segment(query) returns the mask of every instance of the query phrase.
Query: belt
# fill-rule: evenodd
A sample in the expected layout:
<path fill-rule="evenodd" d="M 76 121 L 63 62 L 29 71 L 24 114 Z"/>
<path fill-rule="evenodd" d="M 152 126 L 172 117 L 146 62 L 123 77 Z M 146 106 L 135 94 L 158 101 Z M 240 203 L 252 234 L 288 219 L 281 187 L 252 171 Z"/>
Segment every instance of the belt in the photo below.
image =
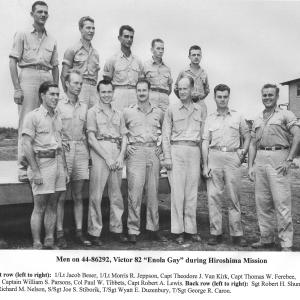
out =
<path fill-rule="evenodd" d="M 97 85 L 97 82 L 95 80 L 87 78 L 83 78 L 83 83 L 84 83 L 95 86 Z"/>
<path fill-rule="evenodd" d="M 143 143 L 141 142 L 138 142 L 134 143 L 129 144 L 135 146 L 150 147 L 155 147 L 158 145 L 154 142 Z"/>
<path fill-rule="evenodd" d="M 280 150 L 288 149 L 291 147 L 287 146 L 277 146 L 265 147 L 259 146 L 258 149 L 259 150 L 271 151 Z"/>
<path fill-rule="evenodd" d="M 126 89 L 134 89 L 137 87 L 130 85 L 114 85 L 115 88 Z"/>
<path fill-rule="evenodd" d="M 97 140 L 110 141 L 110 142 L 120 144 L 120 138 L 106 137 L 99 137 L 101 138 L 97 138 Z"/>
<path fill-rule="evenodd" d="M 200 144 L 200 142 L 190 141 L 171 141 L 171 145 L 176 145 L 191 146 L 197 146 L 197 148 Z"/>
<path fill-rule="evenodd" d="M 169 93 L 170 92 L 166 90 L 161 88 L 151 88 L 151 91 L 157 92 L 164 93 L 168 95 Z"/>
<path fill-rule="evenodd" d="M 57 149 L 55 150 L 56 149 L 52 149 L 50 150 L 41 150 L 37 151 L 36 156 L 39 158 L 54 158 L 61 153 L 61 151 Z"/>
<path fill-rule="evenodd" d="M 213 146 L 209 148 L 215 150 L 216 150 L 224 152 L 235 152 L 240 148 L 234 148 L 223 146 Z"/>
<path fill-rule="evenodd" d="M 21 68 L 29 68 L 39 70 L 49 71 L 50 69 L 51 68 L 41 65 L 28 65 L 30 66 L 25 66 Z"/>

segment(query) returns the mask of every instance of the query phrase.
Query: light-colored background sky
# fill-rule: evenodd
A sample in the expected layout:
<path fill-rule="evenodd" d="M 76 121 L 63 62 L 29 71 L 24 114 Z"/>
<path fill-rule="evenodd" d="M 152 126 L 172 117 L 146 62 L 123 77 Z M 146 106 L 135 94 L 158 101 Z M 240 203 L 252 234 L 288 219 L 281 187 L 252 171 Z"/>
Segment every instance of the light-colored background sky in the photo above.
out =
<path fill-rule="evenodd" d="M 201 45 L 203 52 L 203 58 L 201 64 L 207 71 L 211 89 L 218 83 L 227 83 L 232 89 L 230 106 L 240 111 L 248 118 L 253 118 L 262 108 L 260 97 L 260 87 L 267 82 L 276 83 L 300 77 L 300 40 L 299 36 L 300 20 L 300 2 L 296 1 L 289 2 L 285 1 L 220 1 L 182 0 L 83 0 L 47 0 L 50 16 L 46 25 L 47 30 L 57 39 L 60 62 L 66 48 L 78 40 L 79 34 L 77 22 L 83 15 L 90 15 L 95 19 L 96 33 L 92 45 L 99 51 L 102 69 L 107 58 L 119 49 L 118 30 L 121 25 L 128 24 L 134 27 L 136 32 L 132 51 L 144 61 L 150 57 L 150 43 L 153 38 L 161 37 L 165 42 L 165 62 L 170 66 L 174 81 L 180 70 L 188 64 L 188 47 L 194 44 Z M 11 49 L 13 36 L 16 31 L 31 27 L 32 21 L 30 14 L 32 0 L 0 0 L 0 59 L 1 63 L 0 76 L 0 126 L 17 126 L 17 107 L 13 101 L 13 90 L 8 67 L 8 55 Z M 288 99 L 288 87 L 281 87 L 280 103 L 286 103 Z M 214 109 L 213 91 L 206 99 L 209 112 Z"/>

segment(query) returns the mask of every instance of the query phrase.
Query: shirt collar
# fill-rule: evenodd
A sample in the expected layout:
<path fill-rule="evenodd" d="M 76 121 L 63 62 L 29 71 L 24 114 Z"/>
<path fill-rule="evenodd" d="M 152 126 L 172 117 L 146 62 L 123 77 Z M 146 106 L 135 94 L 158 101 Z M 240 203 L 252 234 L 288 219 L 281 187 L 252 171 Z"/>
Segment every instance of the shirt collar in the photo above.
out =
<path fill-rule="evenodd" d="M 232 115 L 233 110 L 229 109 L 228 110 L 226 114 L 227 115 Z M 215 116 L 221 116 L 221 115 L 216 109 L 215 114 Z"/>
<path fill-rule="evenodd" d="M 191 73 L 195 74 L 193 70 L 191 68 L 191 64 L 189 64 L 185 70 L 186 71 L 193 72 Z M 197 74 L 198 72 L 202 72 L 202 69 L 200 65 L 199 71 L 198 69 Z"/>
<path fill-rule="evenodd" d="M 99 113 L 101 111 L 104 112 L 104 108 L 100 101 L 96 104 L 96 106 Z M 114 114 L 117 110 L 112 106 L 114 105 L 110 105 L 111 108 Z"/>
<path fill-rule="evenodd" d="M 155 106 L 150 102 L 149 101 L 150 106 L 150 110 L 145 114 L 148 114 L 150 113 L 154 110 Z M 141 111 L 140 106 L 139 108 L 138 104 L 135 105 L 137 111 L 139 111 L 143 113 L 145 112 Z"/>
<path fill-rule="evenodd" d="M 150 60 L 152 64 L 159 65 L 165 65 L 163 60 L 162 59 L 161 63 L 159 63 L 155 62 L 154 57 L 153 59 L 153 55 Z"/>
<path fill-rule="evenodd" d="M 81 49 L 83 47 L 85 50 L 90 51 L 88 50 L 93 49 L 93 47 L 91 41 L 89 45 L 90 47 L 89 49 L 88 47 L 88 43 L 83 41 L 82 37 L 79 42 L 79 45 Z"/>
<path fill-rule="evenodd" d="M 50 117 L 49 111 L 41 104 L 40 107 L 40 111 L 42 114 L 42 115 L 46 117 L 48 113 Z M 58 114 L 57 110 L 55 108 L 54 113 L 54 118 L 56 118 Z"/>
<path fill-rule="evenodd" d="M 36 33 L 37 31 L 35 27 L 34 28 L 34 24 L 33 26 L 32 24 L 31 33 Z M 44 29 L 43 34 L 45 34 L 47 37 L 47 32 L 45 28 Z"/>
<path fill-rule="evenodd" d="M 134 58 L 135 58 L 134 54 L 131 52 L 130 56 L 128 58 L 120 49 L 118 56 L 122 58 L 123 57 L 127 59 Z"/>
<path fill-rule="evenodd" d="M 193 102 L 190 103 L 192 104 L 188 107 L 185 105 L 180 101 L 179 104 L 179 109 L 184 109 L 189 110 L 193 109 L 191 110 L 197 110 L 200 108 Z"/>
<path fill-rule="evenodd" d="M 64 102 L 62 103 L 73 105 L 70 100 L 67 96 L 66 94 L 61 100 L 62 101 Z M 79 101 L 79 98 L 78 100 L 75 104 L 75 107 L 79 105 L 80 107 L 82 103 Z"/>
<path fill-rule="evenodd" d="M 277 106 L 276 106 L 274 110 L 274 113 L 278 113 L 281 109 Z M 260 113 L 259 117 L 262 119 L 263 119 L 263 114 L 264 110 Z"/>

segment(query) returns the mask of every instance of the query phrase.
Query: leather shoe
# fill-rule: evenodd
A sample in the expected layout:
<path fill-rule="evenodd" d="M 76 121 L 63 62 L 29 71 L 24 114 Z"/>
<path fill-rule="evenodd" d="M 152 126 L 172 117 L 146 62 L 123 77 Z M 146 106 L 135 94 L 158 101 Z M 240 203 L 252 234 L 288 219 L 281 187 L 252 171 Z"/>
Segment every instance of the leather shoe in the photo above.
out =
<path fill-rule="evenodd" d="M 183 234 L 178 234 L 175 239 L 175 242 L 180 245 L 182 245 L 184 242 L 184 238 Z"/>
<path fill-rule="evenodd" d="M 128 241 L 131 243 L 135 244 L 137 241 L 137 235 L 135 234 L 129 234 L 128 237 Z"/>
<path fill-rule="evenodd" d="M 292 252 L 292 247 L 282 247 L 281 250 L 283 252 Z"/>
<path fill-rule="evenodd" d="M 246 240 L 243 236 L 236 236 L 232 237 L 232 240 L 233 244 L 241 247 L 247 247 L 248 245 L 247 241 Z"/>
<path fill-rule="evenodd" d="M 208 245 L 212 245 L 212 246 L 216 245 L 220 243 L 222 239 L 222 235 L 210 235 L 209 239 L 207 243 Z"/>
<path fill-rule="evenodd" d="M 202 240 L 199 234 L 192 234 L 191 233 L 190 238 L 193 242 L 201 242 Z"/>
<path fill-rule="evenodd" d="M 0 239 L 0 249 L 7 249 L 8 247 L 8 245 L 6 241 L 2 239 Z"/>
<path fill-rule="evenodd" d="M 56 245 L 61 249 L 66 249 L 67 247 L 67 242 L 64 236 L 59 236 L 61 237 L 58 237 L 56 241 Z"/>
<path fill-rule="evenodd" d="M 270 243 L 264 243 L 260 241 L 254 243 L 250 246 L 255 249 L 269 249 L 275 246 L 274 242 Z"/>
<path fill-rule="evenodd" d="M 43 249 L 50 250 L 58 250 L 58 248 L 54 243 L 54 239 L 52 238 L 48 238 L 44 240 L 44 242 Z"/>
<path fill-rule="evenodd" d="M 85 246 L 92 246 L 91 240 L 90 242 L 87 238 L 85 238 L 83 234 L 76 234 L 75 237 L 75 242 L 78 244 Z"/>
<path fill-rule="evenodd" d="M 168 240 L 165 236 L 160 233 L 162 232 L 157 231 L 151 232 L 150 230 L 150 238 L 153 240 L 160 242 L 167 242 Z"/>
<path fill-rule="evenodd" d="M 97 246 L 102 246 L 103 244 L 103 243 L 100 238 L 100 237 L 91 236 L 89 240 L 90 241 L 92 245 Z"/>
<path fill-rule="evenodd" d="M 128 242 L 128 239 L 124 233 L 112 233 L 113 237 L 113 239 L 122 243 L 124 243 Z"/>

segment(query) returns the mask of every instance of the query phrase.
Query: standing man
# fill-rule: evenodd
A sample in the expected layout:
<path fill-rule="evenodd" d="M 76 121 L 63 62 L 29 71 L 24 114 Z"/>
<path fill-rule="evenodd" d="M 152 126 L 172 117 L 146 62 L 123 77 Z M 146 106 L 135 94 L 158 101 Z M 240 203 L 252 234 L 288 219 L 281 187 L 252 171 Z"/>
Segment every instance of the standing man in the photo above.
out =
<path fill-rule="evenodd" d="M 106 183 L 108 184 L 108 194 L 110 202 L 110 224 L 109 229 L 116 239 L 122 242 L 126 242 L 127 238 L 123 234 L 122 216 L 124 211 L 124 206 L 121 191 L 122 175 L 123 163 L 127 145 L 126 130 L 122 113 L 115 109 L 111 104 L 113 97 L 114 89 L 111 81 L 103 80 L 98 83 L 97 88 L 100 100 L 100 102 L 88 111 L 87 123 L 88 139 L 91 149 L 92 168 L 91 168 L 89 192 L 90 196 L 89 202 L 88 225 L 88 232 L 92 238 L 91 241 L 94 245 L 101 246 L 102 244 L 100 237 L 103 225 L 102 220 L 101 205 L 103 193 Z"/>
<path fill-rule="evenodd" d="M 75 237 L 76 243 L 86 246 L 90 246 L 91 244 L 84 236 L 82 232 L 83 208 L 83 192 L 85 180 L 89 179 L 89 172 L 88 167 L 89 155 L 86 138 L 86 127 L 87 105 L 79 101 L 79 96 L 83 83 L 83 79 L 79 70 L 69 70 L 65 77 L 66 90 L 66 94 L 65 98 L 61 99 L 58 104 L 57 110 L 62 121 L 62 139 L 67 166 L 68 175 L 70 179 L 69 187 L 71 188 L 71 193 L 74 204 L 74 215 L 76 230 Z M 63 226 L 64 214 L 64 207 L 67 192 L 64 192 L 59 199 L 58 204 L 56 228 L 57 240 L 57 246 L 61 248 L 66 248 L 67 246 L 66 240 L 64 236 Z"/>
<path fill-rule="evenodd" d="M 143 69 L 142 64 L 138 58 L 131 53 L 131 48 L 133 41 L 134 34 L 134 30 L 131 26 L 127 25 L 122 25 L 119 30 L 119 34 L 118 38 L 120 42 L 121 46 L 121 51 L 116 54 L 107 61 L 104 67 L 103 75 L 106 80 L 111 80 L 115 88 L 113 101 L 114 101 L 113 105 L 119 110 L 123 111 L 124 108 L 137 103 L 135 88 L 136 84 L 138 80 L 143 74 Z"/>
<path fill-rule="evenodd" d="M 202 52 L 200 46 L 194 45 L 190 47 L 189 52 L 190 65 L 185 69 L 179 73 L 178 77 L 175 84 L 174 91 L 177 96 L 179 96 L 178 86 L 179 80 L 183 77 L 189 77 L 193 78 L 194 82 L 194 88 L 192 94 L 192 101 L 197 103 L 200 105 L 203 112 L 203 122 L 205 121 L 207 114 L 207 107 L 204 100 L 209 93 L 210 92 L 207 74 L 204 69 L 200 65 L 202 57 Z"/>
<path fill-rule="evenodd" d="M 95 32 L 94 19 L 88 16 L 84 16 L 79 21 L 79 28 L 81 35 L 81 39 L 76 44 L 69 48 L 65 51 L 63 60 L 62 64 L 63 64 L 61 75 L 61 81 L 65 92 L 67 91 L 66 82 L 66 76 L 69 70 L 72 69 L 78 70 L 82 73 L 83 77 L 83 83 L 80 95 L 79 96 L 79 101 L 85 103 L 89 108 L 96 104 L 98 97 L 96 88 L 98 77 L 98 73 L 100 69 L 99 62 L 99 55 L 96 49 L 92 46 L 91 42 L 94 36 Z"/>
<path fill-rule="evenodd" d="M 179 245 L 184 243 L 184 233 L 194 241 L 198 242 L 202 240 L 197 233 L 196 216 L 198 187 L 200 172 L 200 152 L 202 113 L 200 106 L 192 102 L 192 92 L 194 85 L 193 77 L 184 77 L 178 81 L 178 91 L 181 102 L 170 105 L 165 114 L 162 133 L 163 137 L 162 140 L 166 168 L 169 170 L 169 179 L 171 187 L 171 232 L 176 235 L 176 241 Z"/>
<path fill-rule="evenodd" d="M 203 174 L 207 179 L 207 189 L 209 213 L 210 225 L 210 237 L 208 243 L 210 245 L 215 245 L 221 241 L 222 235 L 222 204 L 224 197 L 224 187 L 228 190 L 229 198 L 228 206 L 229 224 L 230 235 L 234 244 L 244 247 L 248 245 L 243 236 L 243 227 L 242 229 L 239 189 L 241 185 L 241 171 L 240 166 L 248 151 L 250 140 L 250 136 L 249 129 L 244 118 L 236 110 L 229 109 L 228 105 L 230 94 L 230 89 L 227 85 L 219 84 L 214 88 L 214 95 L 217 108 L 217 111 L 211 114 L 207 117 L 204 130 L 202 146 L 203 164 Z M 240 143 L 242 137 L 245 141 L 242 149 Z"/>
<path fill-rule="evenodd" d="M 62 125 L 61 120 L 56 110 L 59 97 L 59 93 L 58 84 L 51 82 L 43 82 L 38 90 L 43 104 L 38 108 L 26 115 L 22 131 L 24 152 L 29 164 L 28 175 L 31 184 L 34 201 L 34 207 L 31 218 L 31 228 L 33 239 L 33 249 L 42 249 L 41 237 L 42 227 L 44 223 L 45 231 L 44 248 L 50 249 L 54 249 L 54 235 L 57 211 L 57 200 L 62 191 L 66 191 L 66 178 L 67 176 L 65 162 L 63 158 L 62 151 L 61 135 Z"/>
<path fill-rule="evenodd" d="M 136 243 L 140 230 L 140 224 L 141 206 L 144 186 L 145 188 L 147 197 L 146 228 L 149 232 L 151 238 L 163 242 L 168 240 L 158 232 L 159 228 L 158 197 L 159 175 L 159 166 L 160 168 L 159 156 L 162 151 L 161 146 L 157 146 L 160 131 L 163 119 L 163 112 L 158 108 L 149 102 L 149 93 L 151 86 L 149 82 L 145 79 L 140 79 L 136 85 L 137 103 L 124 110 L 124 117 L 126 126 L 128 130 L 127 164 L 126 168 L 127 172 L 128 190 L 128 221 L 127 225 L 128 229 L 129 239 L 130 243 Z"/>
<path fill-rule="evenodd" d="M 46 81 L 54 81 L 57 85 L 59 79 L 58 58 L 56 40 L 45 30 L 45 24 L 48 18 L 48 7 L 46 3 L 42 1 L 35 1 L 32 6 L 31 15 L 33 19 L 33 29 L 26 31 L 17 32 L 14 37 L 13 46 L 9 56 L 10 58 L 9 67 L 12 80 L 14 87 L 14 102 L 18 105 L 19 121 L 18 156 L 18 177 L 20 181 L 27 181 L 27 163 L 24 159 L 24 153 L 21 146 L 21 136 L 25 115 L 39 106 L 40 102 L 38 91 L 41 84 Z M 18 74 L 18 65 L 21 70 Z"/>
<path fill-rule="evenodd" d="M 163 40 L 159 39 L 154 39 L 151 44 L 151 51 L 153 55 L 152 58 L 144 63 L 144 74 L 146 79 L 150 82 L 151 86 L 150 97 L 149 96 L 150 101 L 153 105 L 159 107 L 164 113 L 169 105 L 169 96 L 172 90 L 172 80 L 170 68 L 164 63 L 162 59 L 164 52 L 164 44 Z"/>
<path fill-rule="evenodd" d="M 255 181 L 255 195 L 257 214 L 261 237 L 259 241 L 251 245 L 254 249 L 264 248 L 269 248 L 274 246 L 274 230 L 273 225 L 274 219 L 276 216 L 277 223 L 278 235 L 282 251 L 291 251 L 293 243 L 293 228 L 291 212 L 291 190 L 288 176 L 288 172 L 300 142 L 300 131 L 297 119 L 291 111 L 278 109 L 277 104 L 279 96 L 279 89 L 276 85 L 270 84 L 265 84 L 262 88 L 262 101 L 265 108 L 263 112 L 254 120 L 251 135 L 252 136 L 249 150 L 249 177 L 251 181 Z M 290 133 L 293 137 L 292 141 L 290 138 Z"/>

